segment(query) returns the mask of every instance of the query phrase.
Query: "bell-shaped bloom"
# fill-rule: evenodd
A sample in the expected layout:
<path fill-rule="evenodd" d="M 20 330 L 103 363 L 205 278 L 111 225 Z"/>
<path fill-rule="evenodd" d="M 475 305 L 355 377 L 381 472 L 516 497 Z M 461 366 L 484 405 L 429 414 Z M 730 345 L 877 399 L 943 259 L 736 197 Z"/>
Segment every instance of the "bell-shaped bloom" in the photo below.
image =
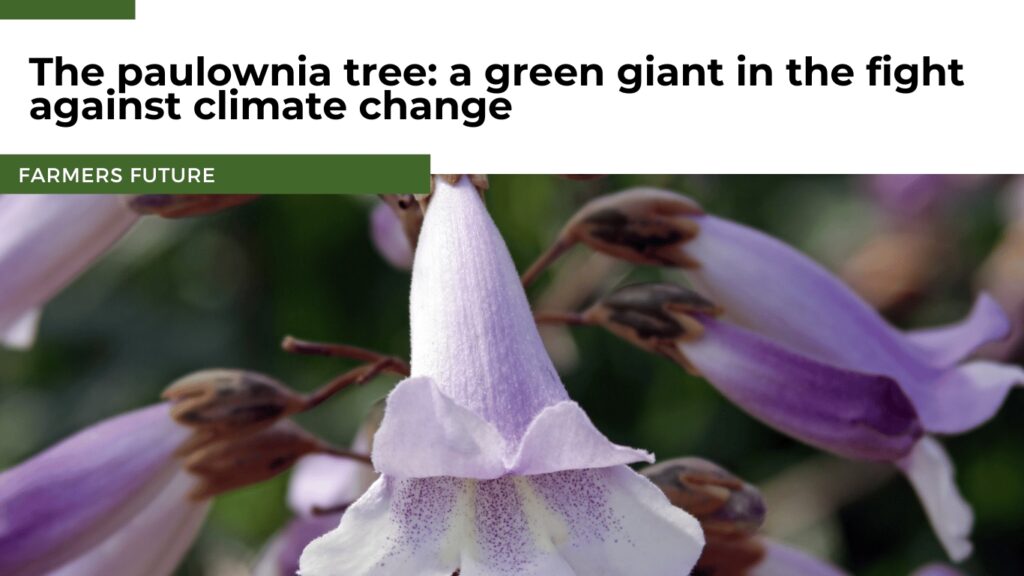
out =
<path fill-rule="evenodd" d="M 401 220 L 392 208 L 386 203 L 381 202 L 374 207 L 370 216 L 370 230 L 373 243 L 379 254 L 392 266 L 400 270 L 408 270 L 412 267 L 413 255 L 413 249 Z"/>
<path fill-rule="evenodd" d="M 702 212 L 692 201 L 672 192 L 639 188 L 606 198 L 579 213 L 563 236 L 610 253 L 603 244 L 616 243 L 623 258 L 636 250 L 635 262 L 648 262 L 653 254 L 667 265 L 680 266 L 694 286 L 713 301 L 717 311 L 695 308 L 688 295 L 679 302 L 660 302 L 690 318 L 672 328 L 682 333 L 665 339 L 678 345 L 658 350 L 708 378 L 726 396 L 762 420 L 801 440 L 848 457 L 893 461 L 909 477 L 948 553 L 957 560 L 969 556 L 972 513 L 953 484 L 953 466 L 939 444 L 926 434 L 957 434 L 973 429 L 994 416 L 1012 388 L 1024 381 L 1024 372 L 1019 367 L 985 361 L 965 361 L 978 346 L 1005 337 L 1010 326 L 1004 313 L 992 299 L 982 294 L 966 320 L 950 326 L 909 332 L 897 331 L 835 276 L 798 251 L 760 232 Z M 641 326 L 632 328 L 634 341 L 659 335 Z M 686 231 L 668 237 L 664 230 Z"/>
<path fill-rule="evenodd" d="M 0 476 L 0 572 L 6 576 L 37 576 L 41 574 L 58 574 L 62 576 L 97 576 L 114 574 L 129 576 L 157 576 L 171 574 L 191 544 L 205 516 L 208 501 L 189 498 L 197 480 L 181 469 L 174 453 L 190 432 L 172 421 L 167 405 L 156 405 L 106 420 L 77 434 Z"/>
<path fill-rule="evenodd" d="M 15 348 L 28 348 L 34 340 L 41 307 L 80 274 L 128 230 L 139 216 L 127 206 L 124 197 L 115 195 L 0 195 L 0 344 Z"/>
<path fill-rule="evenodd" d="M 632 575 L 639 569 L 650 576 L 689 574 L 704 542 L 696 520 L 672 506 L 656 487 L 624 465 L 651 459 L 647 453 L 614 445 L 600 433 L 567 394 L 541 342 L 511 258 L 478 193 L 466 177 L 452 184 L 439 179 L 426 213 L 414 263 L 411 298 L 412 376 L 398 385 L 389 398 L 383 423 L 375 438 L 372 461 L 382 476 L 344 515 L 339 528 L 309 545 L 299 562 L 303 576 L 368 575 L 483 576 Z"/>

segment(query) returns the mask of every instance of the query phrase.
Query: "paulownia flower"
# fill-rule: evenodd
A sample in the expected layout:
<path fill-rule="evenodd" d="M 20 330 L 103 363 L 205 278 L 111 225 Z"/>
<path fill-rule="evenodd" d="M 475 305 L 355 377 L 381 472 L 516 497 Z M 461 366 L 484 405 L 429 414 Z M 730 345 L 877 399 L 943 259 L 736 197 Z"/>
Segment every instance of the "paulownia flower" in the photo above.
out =
<path fill-rule="evenodd" d="M 42 306 L 82 272 L 128 230 L 139 216 L 126 205 L 123 197 L 111 195 L 0 195 L 0 340 L 4 345 L 16 348 L 28 348 L 33 343 Z"/>
<path fill-rule="evenodd" d="M 193 540 L 205 516 L 209 501 L 196 501 L 187 496 L 198 480 L 182 470 L 174 455 L 176 448 L 188 438 L 189 431 L 173 422 L 167 405 L 156 405 L 100 422 L 0 476 L 0 573 L 11 576 L 37 576 L 41 574 L 92 575 L 170 575 Z"/>
<path fill-rule="evenodd" d="M 583 315 L 598 323 L 612 321 L 632 341 L 668 356 L 707 378 L 726 396 L 763 421 L 801 440 L 848 457 L 892 461 L 909 477 L 948 553 L 958 561 L 969 555 L 972 513 L 955 488 L 953 466 L 939 443 L 927 434 L 955 434 L 969 431 L 993 417 L 1012 388 L 1024 381 L 1021 368 L 987 361 L 964 361 L 977 346 L 1005 337 L 1010 324 L 994 300 L 982 294 L 966 320 L 950 326 L 904 333 L 891 326 L 843 283 L 807 257 L 779 241 L 750 228 L 706 214 L 691 200 L 668 191 L 637 189 L 599 199 L 576 214 L 542 265 L 576 242 L 637 262 L 665 264 L 682 268 L 698 290 L 714 299 L 714 304 L 672 287 L 628 290 Z M 641 320 L 655 322 L 650 329 Z"/>
<path fill-rule="evenodd" d="M 298 458 L 308 454 L 335 451 L 297 427 L 262 408 L 279 404 L 281 397 L 267 399 L 266 377 L 234 378 L 249 381 L 251 393 L 236 393 L 235 411 L 228 408 L 227 394 L 211 403 L 194 398 L 175 405 L 158 404 L 109 419 L 88 428 L 18 466 L 0 474 L 0 574 L 7 576 L 37 576 L 44 573 L 66 576 L 161 576 L 171 574 L 195 538 L 213 496 L 266 479 L 288 469 Z M 230 388 L 217 384 L 229 371 L 215 371 L 217 379 L 204 372 L 182 380 L 185 390 L 196 392 L 202 379 L 221 392 Z M 226 417 L 218 421 L 211 417 L 221 408 Z M 188 425 L 180 422 L 198 414 Z"/>
<path fill-rule="evenodd" d="M 0 195 L 0 344 L 17 349 L 29 348 L 34 341 L 41 308 L 83 272 L 129 230 L 143 213 L 173 218 L 205 214 L 252 200 L 254 196 L 208 195 L 149 195 L 133 196 L 111 195 Z"/>
<path fill-rule="evenodd" d="M 368 575 L 478 576 L 629 575 L 674 575 L 690 573 L 704 541 L 696 520 L 672 506 L 654 485 L 624 465 L 651 459 L 645 452 L 614 445 L 598 432 L 578 405 L 570 399 L 544 350 L 508 251 L 468 177 L 451 182 L 439 178 L 425 217 L 414 264 L 411 296 L 412 376 L 399 384 L 389 397 L 383 423 L 374 440 L 373 463 L 382 476 L 344 515 L 339 528 L 310 544 L 299 562 L 303 576 Z"/>

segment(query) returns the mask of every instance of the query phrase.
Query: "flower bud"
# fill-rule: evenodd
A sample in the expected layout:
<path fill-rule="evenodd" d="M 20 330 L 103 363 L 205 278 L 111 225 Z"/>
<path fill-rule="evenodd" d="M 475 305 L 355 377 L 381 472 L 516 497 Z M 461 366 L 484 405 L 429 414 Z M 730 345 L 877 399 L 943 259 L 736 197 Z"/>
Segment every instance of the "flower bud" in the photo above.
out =
<path fill-rule="evenodd" d="M 147 215 L 156 215 L 166 218 L 183 218 L 204 215 L 213 213 L 255 200 L 260 195 L 210 195 L 188 194 L 145 194 L 128 197 L 126 201 L 129 208 L 138 214 Z"/>
<path fill-rule="evenodd" d="M 190 492 L 190 497 L 197 500 L 214 496 L 232 490 L 269 479 L 291 468 L 300 457 L 329 449 L 325 444 L 290 421 L 285 420 L 272 427 L 253 434 L 233 436 L 197 447 L 191 452 L 182 455 L 183 468 L 198 478 L 197 486 Z"/>
<path fill-rule="evenodd" d="M 703 214 L 701 207 L 690 199 L 675 193 L 651 188 L 635 188 L 623 192 L 599 197 L 582 207 L 564 227 L 562 240 L 582 242 L 597 251 L 638 264 L 683 267 L 698 266 L 682 251 L 682 245 L 697 235 L 700 226 L 690 217 Z"/>
<path fill-rule="evenodd" d="M 618 336 L 643 349 L 666 356 L 693 371 L 678 349 L 678 342 L 697 340 L 703 333 L 703 328 L 698 318 L 692 315 L 716 316 L 721 313 L 721 309 L 695 292 L 683 286 L 667 283 L 644 283 L 624 287 L 601 299 L 582 315 L 587 323 L 601 326 Z"/>
<path fill-rule="evenodd" d="M 178 380 L 164 391 L 163 397 L 172 403 L 171 415 L 176 421 L 208 436 L 231 435 L 272 425 L 282 417 L 300 410 L 305 404 L 304 397 L 266 375 L 240 370 L 214 369 L 193 373 Z"/>
<path fill-rule="evenodd" d="M 641 472 L 662 490 L 673 504 L 697 517 L 709 539 L 714 537 L 735 540 L 744 539 L 754 535 L 764 522 L 766 510 L 762 496 L 757 489 L 715 464 L 699 458 L 677 458 L 647 468 Z"/>

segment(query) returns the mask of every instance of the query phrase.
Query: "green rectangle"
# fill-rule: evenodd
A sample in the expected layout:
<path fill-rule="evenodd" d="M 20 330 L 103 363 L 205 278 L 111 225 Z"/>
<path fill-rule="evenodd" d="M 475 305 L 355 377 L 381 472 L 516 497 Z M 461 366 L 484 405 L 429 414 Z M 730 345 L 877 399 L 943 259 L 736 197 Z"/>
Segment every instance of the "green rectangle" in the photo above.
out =
<path fill-rule="evenodd" d="M 147 194 L 345 194 L 428 193 L 430 183 L 430 161 L 428 155 L 0 155 L 0 193 L 86 193 Z"/>
<path fill-rule="evenodd" d="M 1 0 L 0 5 L 0 20 L 135 20 L 135 0 Z"/>

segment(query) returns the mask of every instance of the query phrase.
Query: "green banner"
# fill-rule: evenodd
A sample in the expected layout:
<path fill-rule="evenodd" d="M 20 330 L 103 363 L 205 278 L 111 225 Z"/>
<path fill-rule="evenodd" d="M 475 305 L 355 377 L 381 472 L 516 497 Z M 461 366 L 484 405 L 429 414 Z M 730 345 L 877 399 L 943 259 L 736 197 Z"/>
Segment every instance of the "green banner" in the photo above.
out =
<path fill-rule="evenodd" d="M 430 161 L 428 155 L 0 155 L 0 193 L 217 194 L 345 194 L 428 193 L 430 184 Z"/>
<path fill-rule="evenodd" d="M 0 0 L 0 20 L 135 20 L 135 0 Z"/>

